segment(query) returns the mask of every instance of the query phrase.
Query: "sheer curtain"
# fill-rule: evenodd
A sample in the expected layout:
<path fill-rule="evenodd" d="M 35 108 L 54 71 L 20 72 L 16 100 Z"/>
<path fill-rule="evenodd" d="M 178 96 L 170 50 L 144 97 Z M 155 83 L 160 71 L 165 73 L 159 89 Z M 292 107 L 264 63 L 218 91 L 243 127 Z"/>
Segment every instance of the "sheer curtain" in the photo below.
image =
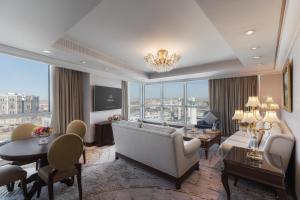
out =
<path fill-rule="evenodd" d="M 81 72 L 63 68 L 59 67 L 53 67 L 53 107 L 52 122 L 52 126 L 56 132 L 61 133 L 65 133 L 67 125 L 72 121 L 78 119 L 83 121 L 83 73 Z"/>
<path fill-rule="evenodd" d="M 126 81 L 122 81 L 122 117 L 126 120 L 128 120 L 128 82 Z"/>
<path fill-rule="evenodd" d="M 217 79 L 209 80 L 209 88 L 210 110 L 219 114 L 220 120 L 220 128 L 224 136 L 229 136 L 233 134 L 236 130 L 235 122 L 231 119 L 236 109 L 243 109 L 245 104 L 246 104 L 249 96 L 257 96 L 258 84 L 258 80 L 257 76 L 250 76 L 248 77 L 239 77 L 233 78 Z"/>

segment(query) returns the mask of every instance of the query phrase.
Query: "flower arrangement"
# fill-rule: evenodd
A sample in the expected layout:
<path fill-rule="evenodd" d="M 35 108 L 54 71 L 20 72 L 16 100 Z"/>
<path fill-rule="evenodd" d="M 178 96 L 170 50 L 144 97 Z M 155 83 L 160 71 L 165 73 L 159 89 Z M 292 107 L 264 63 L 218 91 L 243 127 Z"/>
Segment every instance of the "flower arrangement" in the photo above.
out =
<path fill-rule="evenodd" d="M 43 137 L 49 136 L 52 131 L 53 130 L 49 127 L 36 127 L 35 129 L 34 127 L 33 134 L 33 135 Z"/>
<path fill-rule="evenodd" d="M 117 114 L 114 114 L 116 115 L 113 115 L 109 117 L 108 116 L 108 121 L 112 122 L 117 121 L 119 121 L 123 119 L 121 115 Z"/>

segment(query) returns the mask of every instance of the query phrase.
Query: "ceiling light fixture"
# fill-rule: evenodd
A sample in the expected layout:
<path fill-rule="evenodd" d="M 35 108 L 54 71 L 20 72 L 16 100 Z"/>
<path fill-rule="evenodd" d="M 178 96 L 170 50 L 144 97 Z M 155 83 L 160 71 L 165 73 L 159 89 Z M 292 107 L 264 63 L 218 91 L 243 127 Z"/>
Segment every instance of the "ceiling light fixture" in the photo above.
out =
<path fill-rule="evenodd" d="M 249 35 L 247 36 L 254 34 L 256 32 L 253 28 L 252 30 L 249 30 L 245 32 L 245 35 Z"/>
<path fill-rule="evenodd" d="M 256 59 L 260 59 L 262 57 L 260 56 L 254 56 L 251 58 Z"/>
<path fill-rule="evenodd" d="M 252 50 L 256 50 L 260 47 L 256 46 L 254 47 L 249 48 Z"/>
<path fill-rule="evenodd" d="M 158 72 L 158 73 L 171 71 L 172 70 L 176 67 L 176 63 L 179 61 L 180 57 L 178 54 L 174 53 L 170 55 L 169 55 L 167 50 L 163 49 L 159 49 L 156 55 L 154 55 L 150 53 L 146 56 L 144 58 L 146 63 L 150 65 L 154 71 Z"/>
<path fill-rule="evenodd" d="M 41 52 L 49 54 L 53 52 L 49 50 L 44 50 Z"/>
<path fill-rule="evenodd" d="M 83 64 L 86 64 L 86 61 L 82 60 L 84 61 L 79 61 Z"/>

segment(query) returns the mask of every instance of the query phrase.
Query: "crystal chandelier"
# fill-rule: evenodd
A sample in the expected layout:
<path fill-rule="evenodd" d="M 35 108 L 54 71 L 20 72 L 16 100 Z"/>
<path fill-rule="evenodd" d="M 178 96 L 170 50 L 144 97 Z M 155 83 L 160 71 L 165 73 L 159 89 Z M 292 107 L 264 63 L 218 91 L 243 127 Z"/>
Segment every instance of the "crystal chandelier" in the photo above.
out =
<path fill-rule="evenodd" d="M 173 70 L 176 66 L 175 67 L 176 62 L 180 59 L 180 56 L 174 53 L 175 54 L 168 55 L 168 51 L 164 49 L 159 49 L 156 55 L 154 55 L 150 53 L 144 58 L 146 63 L 147 63 L 151 66 L 153 70 L 159 73 L 163 72 L 167 72 Z"/>

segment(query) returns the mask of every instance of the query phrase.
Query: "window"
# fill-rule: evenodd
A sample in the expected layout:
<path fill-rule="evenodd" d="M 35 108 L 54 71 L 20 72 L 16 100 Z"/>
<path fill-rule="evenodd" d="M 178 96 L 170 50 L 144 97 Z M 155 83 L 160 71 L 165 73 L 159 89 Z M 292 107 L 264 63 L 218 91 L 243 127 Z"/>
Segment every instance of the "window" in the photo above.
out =
<path fill-rule="evenodd" d="M 150 85 L 145 85 L 145 95 L 144 99 L 145 103 L 144 108 L 144 118 L 145 120 L 156 121 L 161 121 L 162 102 L 161 99 L 161 84 L 148 84 Z"/>
<path fill-rule="evenodd" d="M 27 123 L 31 123 L 42 126 L 50 126 L 51 113 L 49 111 L 49 65 L 31 60 L 16 57 L 2 54 L 0 54 L 0 100 L 0 141 L 2 141 L 10 138 L 10 134 L 13 129 L 20 124 Z"/>
<path fill-rule="evenodd" d="M 130 118 L 135 118 L 138 116 L 142 117 L 145 120 L 163 122 L 163 121 L 167 122 L 171 124 L 178 124 L 182 125 L 187 124 L 196 124 L 198 120 L 202 118 L 204 114 L 204 112 L 209 110 L 208 84 L 208 80 L 194 80 L 188 81 L 169 82 L 148 84 L 137 86 L 133 84 L 129 84 L 129 89 L 130 103 L 130 111 L 137 114 L 130 114 Z M 131 98 L 139 99 L 138 103 L 133 103 Z M 139 94 L 139 98 L 137 98 L 137 94 Z M 135 104 L 136 106 L 132 105 Z"/>
<path fill-rule="evenodd" d="M 208 80 L 195 80 L 191 81 L 188 81 L 187 84 L 187 123 L 190 124 L 195 124 L 198 120 L 202 118 L 204 114 L 204 112 L 209 110 L 209 106 L 208 87 Z"/>
<path fill-rule="evenodd" d="M 141 84 L 134 82 L 130 82 L 129 85 L 129 120 L 132 121 L 136 121 L 141 118 Z"/>
<path fill-rule="evenodd" d="M 182 124 L 184 124 L 185 120 L 185 111 L 184 104 L 185 106 L 184 99 L 184 83 L 182 82 L 171 82 L 167 83 L 163 83 L 163 121 L 171 122 Z"/>

